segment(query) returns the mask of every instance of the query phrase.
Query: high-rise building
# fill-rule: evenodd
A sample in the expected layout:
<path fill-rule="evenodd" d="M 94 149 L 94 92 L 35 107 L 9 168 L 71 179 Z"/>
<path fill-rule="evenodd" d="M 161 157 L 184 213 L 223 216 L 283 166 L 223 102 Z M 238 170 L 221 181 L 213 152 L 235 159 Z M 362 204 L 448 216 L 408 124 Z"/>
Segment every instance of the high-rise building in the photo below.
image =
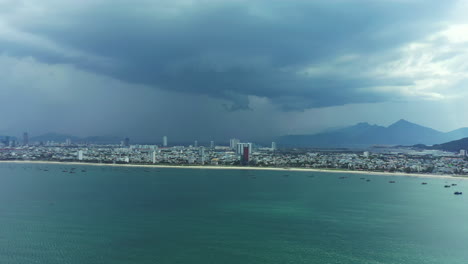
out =
<path fill-rule="evenodd" d="M 205 149 L 206 148 L 202 147 L 199 149 L 199 153 L 200 163 L 203 165 L 205 162 L 206 157 L 205 154 Z"/>
<path fill-rule="evenodd" d="M 240 140 L 238 139 L 232 138 L 234 139 L 230 139 L 230 148 L 234 150 L 236 150 L 238 142 L 239 144 L 240 142 Z"/>
<path fill-rule="evenodd" d="M 271 150 L 274 151 L 277 149 L 276 142 L 272 142 L 271 146 Z"/>
<path fill-rule="evenodd" d="M 152 163 L 155 164 L 157 160 L 156 158 L 157 156 L 157 152 L 155 151 L 153 151 L 152 156 Z"/>
<path fill-rule="evenodd" d="M 198 147 L 198 141 L 196 139 L 194 142 L 194 146 L 195 148 Z"/>
<path fill-rule="evenodd" d="M 24 132 L 23 135 L 23 145 L 25 146 L 29 145 L 29 137 L 27 132 Z"/>
<path fill-rule="evenodd" d="M 237 146 L 236 153 L 240 156 L 241 164 L 244 165 L 248 165 L 249 161 L 250 161 L 250 157 L 252 153 L 252 143 L 238 143 Z"/>
<path fill-rule="evenodd" d="M 249 145 L 248 147 L 248 145 L 244 145 L 243 148 L 243 152 L 241 157 L 241 161 L 242 165 L 248 165 L 250 157 Z"/>
<path fill-rule="evenodd" d="M 77 154 L 78 160 L 81 160 L 79 161 L 83 160 L 83 150 L 79 150 Z"/>
<path fill-rule="evenodd" d="M 236 153 L 239 155 L 243 155 L 244 153 L 244 147 L 247 147 L 248 149 L 249 155 L 253 154 L 252 153 L 252 143 L 239 143 L 237 144 Z"/>
<path fill-rule="evenodd" d="M 463 149 L 462 150 L 461 149 L 459 153 L 460 155 L 461 156 L 467 156 L 467 151 Z"/>
<path fill-rule="evenodd" d="M 211 149 L 215 148 L 215 146 L 214 141 L 210 141 L 210 148 L 213 148 Z"/>
<path fill-rule="evenodd" d="M 69 138 L 67 138 L 65 142 L 66 147 L 67 146 L 70 146 L 71 144 L 71 139 Z"/>
<path fill-rule="evenodd" d="M 163 147 L 167 147 L 168 145 L 168 140 L 167 136 L 163 136 Z"/>
<path fill-rule="evenodd" d="M 130 140 L 127 136 L 124 140 L 124 147 L 129 147 L 130 145 Z"/>

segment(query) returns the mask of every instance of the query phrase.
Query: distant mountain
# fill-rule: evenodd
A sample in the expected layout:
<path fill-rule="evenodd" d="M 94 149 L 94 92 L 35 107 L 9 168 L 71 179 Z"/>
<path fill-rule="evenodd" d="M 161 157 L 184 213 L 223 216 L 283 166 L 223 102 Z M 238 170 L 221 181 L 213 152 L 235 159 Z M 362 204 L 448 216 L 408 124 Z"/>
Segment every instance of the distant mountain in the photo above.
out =
<path fill-rule="evenodd" d="M 446 133 L 406 121 L 402 119 L 387 127 L 375 125 L 371 125 L 367 123 L 359 123 L 353 126 L 322 133 L 310 135 L 289 135 L 278 138 L 277 142 L 283 146 L 300 147 L 364 147 L 372 145 L 409 145 L 422 144 L 431 145 L 457 139 L 464 137 L 468 137 L 468 128 L 462 128 Z"/>
<path fill-rule="evenodd" d="M 450 141 L 456 139 L 460 139 L 468 136 L 468 128 L 466 127 L 464 128 L 456 129 L 456 130 L 446 133 L 446 138 L 445 142 Z"/>
<path fill-rule="evenodd" d="M 426 127 L 415 124 L 402 119 L 386 128 L 385 137 L 381 139 L 389 143 L 385 143 L 395 145 L 402 144 L 406 145 L 411 144 L 432 144 L 444 142 L 446 137 L 445 133 Z"/>
<path fill-rule="evenodd" d="M 419 145 L 414 147 L 416 147 L 426 149 L 432 149 L 448 151 L 453 152 L 457 152 L 461 150 L 468 150 L 468 137 L 466 137 L 461 139 L 452 141 L 446 143 L 438 144 L 431 146 L 424 146 Z"/>
<path fill-rule="evenodd" d="M 45 142 L 49 141 L 60 142 L 65 142 L 68 138 L 69 140 L 70 138 L 73 143 L 83 143 L 104 144 L 119 144 L 122 139 L 123 141 L 123 137 L 109 136 L 93 136 L 82 138 L 70 135 L 54 133 L 48 133 L 42 135 L 30 138 L 30 142 Z"/>

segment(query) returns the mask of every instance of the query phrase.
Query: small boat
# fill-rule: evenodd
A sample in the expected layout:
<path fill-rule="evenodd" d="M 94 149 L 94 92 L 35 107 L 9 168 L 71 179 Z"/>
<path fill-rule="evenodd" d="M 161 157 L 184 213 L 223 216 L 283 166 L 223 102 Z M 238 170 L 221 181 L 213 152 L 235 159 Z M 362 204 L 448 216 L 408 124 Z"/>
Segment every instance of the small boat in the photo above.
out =
<path fill-rule="evenodd" d="M 450 188 L 452 186 L 450 185 L 444 185 L 444 188 Z"/>
<path fill-rule="evenodd" d="M 453 193 L 455 194 L 453 195 L 462 195 L 462 192 L 457 191 Z"/>
<path fill-rule="evenodd" d="M 456 186 L 458 185 L 454 183 L 452 184 L 450 185 L 452 186 Z"/>
<path fill-rule="evenodd" d="M 395 181 L 389 181 L 389 183 L 395 183 Z"/>
<path fill-rule="evenodd" d="M 420 183 L 423 185 L 427 185 L 427 183 L 425 182 Z"/>
<path fill-rule="evenodd" d="M 366 182 L 370 182 L 372 180 L 368 179 L 367 178 Z"/>

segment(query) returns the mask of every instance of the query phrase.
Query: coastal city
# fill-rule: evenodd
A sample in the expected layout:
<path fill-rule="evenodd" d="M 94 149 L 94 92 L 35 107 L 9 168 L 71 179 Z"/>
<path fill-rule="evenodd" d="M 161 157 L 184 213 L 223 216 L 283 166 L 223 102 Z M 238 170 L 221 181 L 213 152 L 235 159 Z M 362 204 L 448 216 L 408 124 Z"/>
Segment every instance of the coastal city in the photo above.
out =
<path fill-rule="evenodd" d="M 268 147 L 242 142 L 238 139 L 231 139 L 228 145 L 217 145 L 212 141 L 206 146 L 200 146 L 196 140 L 192 145 L 184 146 L 169 146 L 167 136 L 163 137 L 161 145 L 138 145 L 130 144 L 129 138 L 125 138 L 120 144 L 104 145 L 73 143 L 69 138 L 64 142 L 39 142 L 29 143 L 26 132 L 22 142 L 3 140 L 0 144 L 0 160 L 7 161 L 46 161 L 96 163 L 111 164 L 132 164 L 184 166 L 241 166 L 275 168 L 296 168 L 380 172 L 387 172 L 450 175 L 468 175 L 468 159 L 465 150 L 461 150 L 457 153 L 434 150 L 419 150 L 407 148 L 369 148 L 365 150 L 280 148 L 273 142 Z"/>

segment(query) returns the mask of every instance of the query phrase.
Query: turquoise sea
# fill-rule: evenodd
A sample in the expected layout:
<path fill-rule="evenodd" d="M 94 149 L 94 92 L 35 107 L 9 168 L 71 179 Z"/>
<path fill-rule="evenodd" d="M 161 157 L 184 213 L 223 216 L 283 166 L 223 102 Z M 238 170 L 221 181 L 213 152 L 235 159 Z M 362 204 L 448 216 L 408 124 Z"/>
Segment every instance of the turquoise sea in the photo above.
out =
<path fill-rule="evenodd" d="M 223 170 L 139 168 L 1 163 L 0 168 L 0 264 L 42 263 L 47 264 L 142 263 L 236 263 L 356 263 L 435 264 L 468 263 L 468 180 L 369 175 L 274 171 Z M 465 195 L 455 196 L 453 191 L 462 191 Z M 458 185 L 449 188 L 443 186 L 453 183 Z"/>

